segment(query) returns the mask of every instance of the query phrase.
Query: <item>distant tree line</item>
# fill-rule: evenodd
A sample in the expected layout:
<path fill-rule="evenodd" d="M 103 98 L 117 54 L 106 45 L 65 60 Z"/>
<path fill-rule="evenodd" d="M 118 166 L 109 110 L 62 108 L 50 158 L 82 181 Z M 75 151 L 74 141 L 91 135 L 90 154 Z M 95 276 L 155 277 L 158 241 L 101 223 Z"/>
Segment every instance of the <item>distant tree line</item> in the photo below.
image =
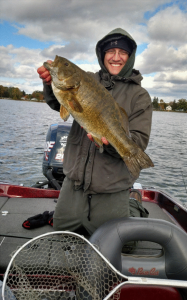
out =
<path fill-rule="evenodd" d="M 15 87 L 7 87 L 0 85 L 0 98 L 5 98 L 16 100 L 30 100 L 34 98 L 38 100 L 38 101 L 42 101 L 44 99 L 43 92 L 41 91 L 35 91 L 31 94 L 26 94 L 24 90 L 22 92 L 19 88 Z"/>
<path fill-rule="evenodd" d="M 167 103 L 165 103 L 163 99 L 160 99 L 159 101 L 158 97 L 154 97 L 153 100 L 153 108 L 156 110 L 167 110 L 165 109 L 169 106 L 171 106 L 173 112 L 174 111 L 183 111 L 187 112 L 187 100 L 185 99 L 180 99 L 176 101 L 175 99 L 174 101 Z"/>

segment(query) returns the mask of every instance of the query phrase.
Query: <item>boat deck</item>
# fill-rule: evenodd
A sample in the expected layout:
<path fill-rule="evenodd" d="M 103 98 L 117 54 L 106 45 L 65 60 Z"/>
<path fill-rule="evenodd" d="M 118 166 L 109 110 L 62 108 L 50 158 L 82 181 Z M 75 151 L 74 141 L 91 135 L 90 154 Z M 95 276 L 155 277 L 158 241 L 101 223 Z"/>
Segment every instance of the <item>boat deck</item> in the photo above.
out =
<path fill-rule="evenodd" d="M 159 204 L 154 203 L 146 202 L 148 201 L 143 201 L 143 205 L 149 212 L 149 218 L 152 218 L 164 220 L 172 223 L 175 224 L 174 220 L 169 217 L 163 209 L 162 209 L 157 205 Z"/>
<path fill-rule="evenodd" d="M 57 191 L 47 191 L 44 197 L 45 190 L 32 189 L 28 190 L 25 188 L 16 187 L 19 192 L 19 197 L 15 197 L 15 187 L 9 192 L 6 187 L 0 187 L 0 245 L 0 280 L 3 280 L 3 275 L 5 272 L 12 255 L 17 249 L 31 239 L 45 233 L 53 231 L 53 228 L 49 225 L 34 229 L 28 230 L 22 227 L 23 222 L 29 218 L 46 211 L 54 211 L 57 201 Z M 134 272 L 140 272 L 139 276 L 144 276 L 141 273 L 146 271 L 146 278 L 155 275 L 147 275 L 148 272 L 159 269 L 159 278 L 166 278 L 165 271 L 164 258 L 162 246 L 156 243 L 139 240 L 137 245 L 129 251 L 129 245 L 125 246 L 128 251 L 122 251 L 122 273 L 129 276 L 134 276 Z M 158 219 L 167 221 L 177 225 L 187 231 L 186 222 L 187 211 L 179 204 L 166 195 L 158 191 L 150 190 L 142 190 L 143 201 L 143 205 L 149 212 L 149 219 Z M 137 286 L 137 290 L 128 285 L 124 287 L 124 296 L 122 291 L 120 299 L 132 299 L 132 293 L 138 297 L 142 293 L 144 300 L 144 296 L 147 295 L 147 299 L 157 299 L 159 294 L 160 299 L 170 299 L 181 300 L 183 299 L 176 289 L 169 287 L 155 287 L 155 288 L 147 286 Z M 170 291 L 172 297 L 168 296 Z M 29 192 L 29 198 L 26 198 Z"/>
<path fill-rule="evenodd" d="M 0 225 L 0 273 L 4 273 L 5 270 L 11 258 L 11 253 L 15 251 L 18 247 L 22 245 L 26 242 L 31 238 L 35 237 L 44 233 L 53 231 L 53 228 L 49 225 L 44 226 L 36 229 L 28 230 L 22 227 L 22 223 L 30 217 L 42 213 L 47 210 L 49 211 L 53 211 L 55 207 L 56 203 L 52 198 L 17 198 L 0 197 L 0 206 L 1 210 Z"/>
<path fill-rule="evenodd" d="M 10 260 L 12 254 L 18 247 L 22 245 L 30 239 L 37 236 L 47 232 L 52 232 L 53 229 L 49 224 L 39 228 L 28 230 L 22 227 L 22 223 L 30 217 L 42 213 L 47 210 L 48 211 L 53 211 L 56 205 L 57 199 L 51 198 L 23 198 L 15 197 L 11 198 L 5 197 L 0 197 L 0 206 L 1 210 L 0 225 L 0 268 L 0 273 L 3 274 Z M 162 249 L 160 245 L 151 242 L 139 241 L 138 243 L 138 247 L 135 248 L 133 254 L 144 254 L 159 255 Z M 171 218 L 155 203 L 151 203 L 143 200 L 143 205 L 149 212 L 149 218 L 161 219 L 166 221 L 173 222 Z"/>

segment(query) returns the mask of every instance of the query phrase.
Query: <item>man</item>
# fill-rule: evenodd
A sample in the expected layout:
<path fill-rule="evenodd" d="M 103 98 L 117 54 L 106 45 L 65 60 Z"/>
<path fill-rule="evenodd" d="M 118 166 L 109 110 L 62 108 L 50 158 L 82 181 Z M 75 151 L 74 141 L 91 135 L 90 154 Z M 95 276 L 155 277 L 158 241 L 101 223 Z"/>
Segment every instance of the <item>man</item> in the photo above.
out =
<path fill-rule="evenodd" d="M 104 144 L 104 152 L 100 153 L 90 134 L 85 132 L 76 121 L 74 121 L 69 135 L 64 155 L 63 169 L 66 176 L 59 197 L 54 216 L 54 229 L 75 231 L 84 227 L 90 235 L 102 224 L 111 219 L 129 216 L 129 192 L 135 180 L 131 177 L 125 164 L 117 152 L 108 142 L 105 137 L 101 138 Z M 149 139 L 151 127 L 152 111 L 151 99 L 146 90 L 141 87 L 141 83 L 142 77 L 139 71 L 133 70 L 137 45 L 131 36 L 124 30 L 118 28 L 111 32 L 97 43 L 96 48 L 96 52 L 101 70 L 93 75 L 111 94 L 119 105 L 126 111 L 129 119 L 129 127 L 132 139 L 136 143 L 144 150 L 146 149 Z M 48 105 L 52 108 L 59 111 L 60 105 L 53 94 L 51 86 L 51 78 L 49 72 L 42 66 L 37 70 L 44 83 L 44 96 Z"/>

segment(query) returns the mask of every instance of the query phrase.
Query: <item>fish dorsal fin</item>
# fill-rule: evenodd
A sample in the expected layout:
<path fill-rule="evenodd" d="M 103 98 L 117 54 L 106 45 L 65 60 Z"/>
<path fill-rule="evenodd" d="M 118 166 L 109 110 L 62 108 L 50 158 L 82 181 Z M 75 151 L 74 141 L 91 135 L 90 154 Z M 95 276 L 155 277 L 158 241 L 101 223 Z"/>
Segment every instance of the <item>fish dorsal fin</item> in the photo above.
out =
<path fill-rule="evenodd" d="M 119 106 L 119 107 L 121 114 L 122 120 L 122 124 L 121 124 L 124 129 L 126 133 L 130 138 L 131 135 L 129 129 L 129 125 L 128 116 L 125 110 L 124 108 L 123 110 L 123 108 Z"/>
<path fill-rule="evenodd" d="M 68 117 L 69 119 L 70 114 L 66 108 L 62 105 L 60 107 L 60 117 L 65 121 L 67 121 Z"/>

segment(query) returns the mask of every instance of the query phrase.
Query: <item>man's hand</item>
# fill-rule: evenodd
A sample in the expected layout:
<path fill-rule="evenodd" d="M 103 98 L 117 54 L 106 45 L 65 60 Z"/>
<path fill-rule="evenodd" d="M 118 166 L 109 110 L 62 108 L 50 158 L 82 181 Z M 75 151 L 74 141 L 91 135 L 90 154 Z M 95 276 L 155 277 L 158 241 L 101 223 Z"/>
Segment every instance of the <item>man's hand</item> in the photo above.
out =
<path fill-rule="evenodd" d="M 104 137 L 101 138 L 101 139 L 103 143 L 103 144 L 108 145 L 109 145 L 109 144 L 108 140 Z"/>
<path fill-rule="evenodd" d="M 44 66 L 42 66 L 38 68 L 37 71 L 40 76 L 39 77 L 48 85 L 50 85 L 52 80 L 50 73 Z M 51 60 L 47 60 L 47 61 L 50 65 L 52 62 Z"/>
<path fill-rule="evenodd" d="M 105 137 L 102 137 L 101 139 L 103 143 L 103 144 L 108 145 L 109 145 L 109 143 Z M 89 139 L 93 142 L 95 142 L 91 134 L 89 132 L 87 135 Z M 95 144 L 98 148 L 100 146 L 95 143 Z"/>

